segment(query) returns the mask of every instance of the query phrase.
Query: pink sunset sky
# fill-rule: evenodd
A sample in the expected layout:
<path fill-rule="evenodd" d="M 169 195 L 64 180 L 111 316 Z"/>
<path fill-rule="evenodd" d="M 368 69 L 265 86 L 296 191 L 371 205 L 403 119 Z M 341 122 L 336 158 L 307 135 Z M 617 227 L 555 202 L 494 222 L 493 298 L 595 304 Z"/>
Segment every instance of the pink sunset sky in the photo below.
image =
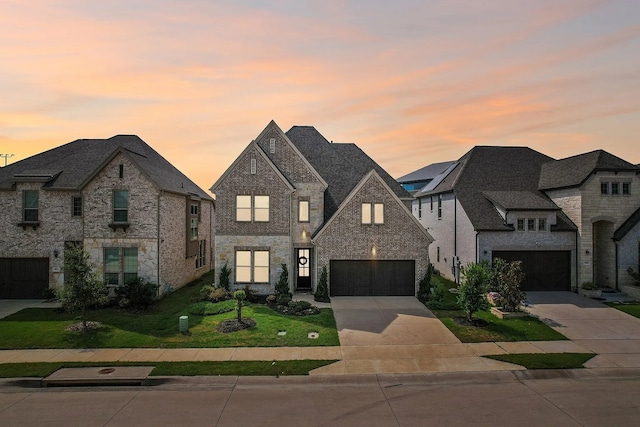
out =
<path fill-rule="evenodd" d="M 557 159 L 602 148 L 633 163 L 640 163 L 640 0 L 551 0 L 295 1 L 131 0 L 85 1 L 4 0 L 0 7 L 0 154 L 15 154 L 10 163 L 79 138 L 106 138 L 118 134 L 137 134 L 204 189 L 208 189 L 241 152 L 273 118 L 285 132 L 293 125 L 314 125 L 328 140 L 356 143 L 395 178 L 431 163 L 457 159 L 475 145 L 528 146 Z"/>

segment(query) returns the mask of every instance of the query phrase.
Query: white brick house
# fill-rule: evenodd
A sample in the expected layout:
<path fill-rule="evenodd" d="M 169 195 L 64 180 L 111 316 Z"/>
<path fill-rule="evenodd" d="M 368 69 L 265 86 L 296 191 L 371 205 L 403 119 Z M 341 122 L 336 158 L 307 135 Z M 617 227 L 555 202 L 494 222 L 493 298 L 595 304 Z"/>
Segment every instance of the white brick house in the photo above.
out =
<path fill-rule="evenodd" d="M 637 271 L 640 266 L 639 250 L 640 234 L 640 168 L 601 150 L 560 160 L 556 160 L 525 147 L 475 147 L 418 192 L 411 210 L 434 238 L 430 253 L 433 264 L 445 275 L 455 279 L 455 266 L 499 257 L 509 260 L 522 259 L 526 275 L 524 289 L 529 290 L 575 290 L 583 283 L 592 281 L 603 287 L 620 288 L 631 293 L 638 291 L 629 286 L 632 280 L 626 271 L 629 267 Z"/>
<path fill-rule="evenodd" d="M 291 291 L 315 291 L 321 268 L 328 268 L 330 295 L 415 295 L 416 287 L 428 264 L 428 248 L 431 238 L 410 213 L 407 207 L 412 197 L 379 166 L 354 144 L 335 144 L 328 142 L 314 127 L 296 126 L 285 133 L 272 121 L 215 183 L 211 189 L 216 196 L 217 224 L 215 250 L 215 264 L 219 268 L 226 263 L 232 270 L 232 282 L 235 287 L 251 286 L 256 291 L 264 294 L 272 292 L 281 272 L 281 264 L 288 265 Z"/>
<path fill-rule="evenodd" d="M 213 240 L 214 210 L 213 199 L 137 136 L 119 135 L 108 139 L 84 139 L 75 141 L 15 163 L 0 170 L 0 198 L 3 208 L 0 212 L 0 224 L 5 228 L 0 243 L 0 298 L 39 298 L 47 288 L 58 288 L 64 285 L 64 254 L 66 245 L 80 242 L 90 255 L 99 275 L 111 286 L 118 286 L 135 276 L 160 285 L 160 292 L 180 287 L 210 270 Z"/>

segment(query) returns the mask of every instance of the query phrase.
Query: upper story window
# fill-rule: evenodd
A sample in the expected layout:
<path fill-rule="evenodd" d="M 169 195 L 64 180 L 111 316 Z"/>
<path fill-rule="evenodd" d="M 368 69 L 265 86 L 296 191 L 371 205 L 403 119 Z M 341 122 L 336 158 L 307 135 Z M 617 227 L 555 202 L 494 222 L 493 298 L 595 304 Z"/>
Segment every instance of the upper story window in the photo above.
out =
<path fill-rule="evenodd" d="M 609 193 L 609 183 L 607 182 L 601 182 L 600 187 L 601 185 L 601 194 L 604 195 L 608 195 Z"/>
<path fill-rule="evenodd" d="M 422 199 L 420 198 L 418 198 L 418 218 L 421 218 L 422 216 Z"/>
<path fill-rule="evenodd" d="M 375 224 L 379 225 L 384 224 L 384 204 L 380 203 L 362 203 L 361 208 L 361 221 L 362 225 Z"/>
<path fill-rule="evenodd" d="M 546 231 L 546 219 L 542 218 L 539 218 L 538 221 L 538 231 Z"/>
<path fill-rule="evenodd" d="M 39 192 L 36 190 L 25 190 L 23 193 L 23 222 L 38 222 L 39 198 Z"/>
<path fill-rule="evenodd" d="M 438 195 L 438 208 L 437 206 L 438 211 L 437 215 L 438 219 L 441 219 L 442 217 L 442 195 Z"/>
<path fill-rule="evenodd" d="M 516 221 L 516 231 L 547 231 L 547 225 L 546 218 L 518 218 Z"/>
<path fill-rule="evenodd" d="M 121 164 L 119 166 L 119 178 L 124 178 L 124 166 L 125 165 Z"/>
<path fill-rule="evenodd" d="M 433 196 L 430 196 L 430 211 L 433 212 Z"/>
<path fill-rule="evenodd" d="M 197 202 L 191 201 L 189 210 L 190 214 L 189 223 L 189 234 L 190 240 L 194 241 L 198 239 L 198 226 L 200 219 L 200 204 Z"/>
<path fill-rule="evenodd" d="M 243 222 L 268 222 L 269 218 L 270 196 L 262 195 L 250 196 L 252 195 L 236 195 L 236 221 Z"/>
<path fill-rule="evenodd" d="M 82 197 L 80 196 L 73 196 L 72 199 L 72 216 L 75 217 L 81 217 L 82 215 Z"/>
<path fill-rule="evenodd" d="M 517 231 L 523 231 L 525 230 L 524 223 L 525 225 L 525 220 L 521 218 L 518 218 L 517 221 L 517 228 L 516 226 Z"/>
<path fill-rule="evenodd" d="M 299 200 L 298 209 L 298 216 L 299 222 L 309 222 L 309 200 Z"/>
<path fill-rule="evenodd" d="M 128 222 L 128 191 L 114 191 L 113 206 L 113 222 Z"/>
<path fill-rule="evenodd" d="M 622 194 L 625 195 L 630 195 L 630 183 L 626 182 L 625 182 L 623 183 L 622 184 Z"/>
<path fill-rule="evenodd" d="M 536 220 L 534 219 L 527 219 L 527 231 L 535 231 L 536 229 Z"/>
<path fill-rule="evenodd" d="M 620 193 L 620 183 L 618 182 L 612 182 L 611 185 L 611 194 L 614 195 L 619 195 Z"/>

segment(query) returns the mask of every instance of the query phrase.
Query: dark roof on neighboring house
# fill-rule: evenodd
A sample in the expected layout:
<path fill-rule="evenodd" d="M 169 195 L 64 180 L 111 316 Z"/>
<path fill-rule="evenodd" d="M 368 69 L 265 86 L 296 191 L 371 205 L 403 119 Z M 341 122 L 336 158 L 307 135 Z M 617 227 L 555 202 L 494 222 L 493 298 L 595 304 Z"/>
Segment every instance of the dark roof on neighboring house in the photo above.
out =
<path fill-rule="evenodd" d="M 613 238 L 614 241 L 619 241 L 623 239 L 640 221 L 640 208 L 634 212 L 614 233 Z"/>
<path fill-rule="evenodd" d="M 494 201 L 504 204 L 513 209 L 550 210 L 560 210 L 544 193 L 537 189 L 541 165 L 554 159 L 527 147 L 510 147 L 476 146 L 458 160 L 443 179 L 439 180 L 435 186 L 430 186 L 429 191 L 419 192 L 421 197 L 453 192 L 464 209 L 475 229 L 479 231 L 505 231 L 514 229 L 506 224 L 488 197 L 493 197 Z M 574 229 L 573 224 L 567 218 L 569 229 Z M 564 222 L 561 218 L 559 222 Z"/>
<path fill-rule="evenodd" d="M 0 189 L 11 189 L 16 181 L 35 179 L 46 182 L 42 188 L 68 190 L 79 190 L 109 161 L 119 152 L 125 153 L 136 163 L 143 173 L 162 190 L 187 195 L 189 194 L 211 200 L 210 196 L 136 135 L 118 135 L 107 139 L 80 139 L 33 156 L 0 169 Z"/>
<path fill-rule="evenodd" d="M 371 170 L 375 170 L 385 182 L 400 199 L 412 199 L 411 195 L 381 167 L 373 160 L 354 144 L 329 143 L 313 126 L 295 126 L 285 133 L 290 140 L 327 183 L 328 187 L 325 193 L 325 208 L 324 217 L 325 221 L 331 217 L 353 189 Z"/>
<path fill-rule="evenodd" d="M 446 170 L 455 161 L 446 161 L 448 162 L 433 163 L 415 171 L 401 177 L 397 179 L 398 182 L 403 183 L 426 181 L 433 180 L 437 176 Z"/>
<path fill-rule="evenodd" d="M 640 171 L 638 167 L 603 150 L 598 150 L 551 162 L 543 165 L 540 175 L 540 179 L 538 187 L 541 190 L 546 190 L 579 186 L 593 173 L 599 171 Z"/>

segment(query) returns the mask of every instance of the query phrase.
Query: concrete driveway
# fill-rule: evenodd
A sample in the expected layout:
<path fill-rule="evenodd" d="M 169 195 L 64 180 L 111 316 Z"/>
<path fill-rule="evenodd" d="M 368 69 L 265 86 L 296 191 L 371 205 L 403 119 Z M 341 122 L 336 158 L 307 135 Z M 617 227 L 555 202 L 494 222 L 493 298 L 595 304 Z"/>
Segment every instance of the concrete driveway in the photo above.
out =
<path fill-rule="evenodd" d="M 640 319 L 629 315 L 592 299 L 586 298 L 572 292 L 528 292 L 527 296 L 529 303 L 528 311 L 587 351 L 599 354 L 584 366 L 591 367 L 640 367 Z"/>
<path fill-rule="evenodd" d="M 471 346 L 462 343 L 421 303 L 414 297 L 332 297 L 331 303 L 338 331 L 342 360 L 334 364 L 314 370 L 312 374 L 328 375 L 337 374 L 405 373 L 457 371 L 482 371 L 516 369 L 520 367 L 480 357 Z"/>
<path fill-rule="evenodd" d="M 27 300 L 11 299 L 0 299 L 0 319 L 6 317 L 10 315 L 18 312 L 26 308 L 56 308 L 60 306 L 60 303 L 49 303 L 44 300 L 35 300 L 31 299 Z"/>

